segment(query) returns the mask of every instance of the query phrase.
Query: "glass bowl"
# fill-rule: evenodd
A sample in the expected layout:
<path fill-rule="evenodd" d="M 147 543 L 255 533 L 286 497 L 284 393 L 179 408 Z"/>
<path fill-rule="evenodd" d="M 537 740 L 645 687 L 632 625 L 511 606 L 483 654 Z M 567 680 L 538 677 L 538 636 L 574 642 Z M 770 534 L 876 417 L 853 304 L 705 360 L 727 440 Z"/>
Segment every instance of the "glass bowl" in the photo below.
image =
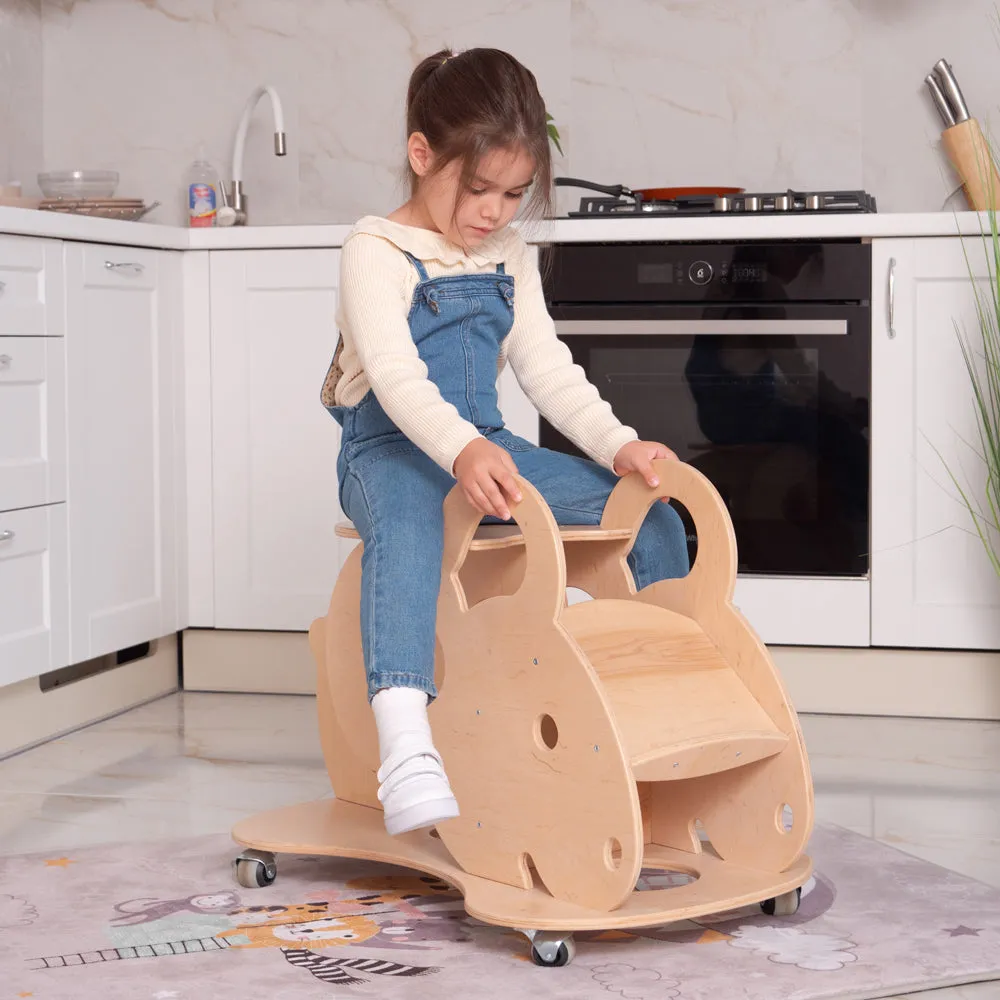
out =
<path fill-rule="evenodd" d="M 116 190 L 120 175 L 113 171 L 81 171 L 59 171 L 40 173 L 37 178 L 40 189 L 45 197 L 53 199 L 89 199 L 110 198 Z"/>

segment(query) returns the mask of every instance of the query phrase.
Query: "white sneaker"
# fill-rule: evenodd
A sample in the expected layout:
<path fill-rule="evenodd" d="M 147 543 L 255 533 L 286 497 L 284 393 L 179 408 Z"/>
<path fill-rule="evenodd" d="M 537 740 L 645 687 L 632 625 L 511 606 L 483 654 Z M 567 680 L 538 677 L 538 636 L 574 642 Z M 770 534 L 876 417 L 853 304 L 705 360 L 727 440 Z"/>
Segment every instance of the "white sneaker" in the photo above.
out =
<path fill-rule="evenodd" d="M 378 798 L 383 805 L 385 826 L 391 836 L 437 825 L 441 821 L 459 816 L 459 808 L 445 773 L 442 759 L 436 750 L 421 741 L 399 749 L 384 762 L 376 775 L 380 783 Z"/>

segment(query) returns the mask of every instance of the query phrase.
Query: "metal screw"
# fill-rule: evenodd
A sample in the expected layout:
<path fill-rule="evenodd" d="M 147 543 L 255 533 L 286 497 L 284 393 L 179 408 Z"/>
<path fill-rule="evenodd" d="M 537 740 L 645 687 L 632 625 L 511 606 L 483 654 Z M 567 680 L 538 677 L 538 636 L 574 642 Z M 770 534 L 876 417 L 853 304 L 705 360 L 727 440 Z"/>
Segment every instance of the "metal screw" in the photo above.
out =
<path fill-rule="evenodd" d="M 482 827 L 482 823 L 478 821 L 477 822 L 477 828 L 481 828 Z"/>
<path fill-rule="evenodd" d="M 742 753 L 741 751 L 737 751 L 735 755 L 736 757 L 740 757 Z"/>
<path fill-rule="evenodd" d="M 538 660 L 537 658 L 533 658 L 532 663 L 533 661 L 533 665 L 537 665 L 538 664 Z"/>
<path fill-rule="evenodd" d="M 476 711 L 476 715 L 478 716 L 482 713 L 481 712 L 478 708 Z"/>
<path fill-rule="evenodd" d="M 672 766 L 675 768 L 676 768 L 679 766 L 679 762 L 674 762 Z"/>
<path fill-rule="evenodd" d="M 599 745 L 594 745 L 594 748 L 593 748 L 595 752 L 599 752 Z"/>

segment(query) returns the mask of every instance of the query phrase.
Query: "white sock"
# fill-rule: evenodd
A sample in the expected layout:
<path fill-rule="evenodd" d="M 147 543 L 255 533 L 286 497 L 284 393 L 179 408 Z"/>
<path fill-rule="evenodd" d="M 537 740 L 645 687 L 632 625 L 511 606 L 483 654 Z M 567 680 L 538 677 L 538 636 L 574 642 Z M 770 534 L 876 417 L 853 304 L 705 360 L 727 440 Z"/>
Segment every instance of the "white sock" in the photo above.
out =
<path fill-rule="evenodd" d="M 425 743 L 429 752 L 434 747 L 427 713 L 428 697 L 426 693 L 416 688 L 395 687 L 378 690 L 371 702 L 379 738 L 380 763 L 384 763 L 398 747 L 401 741 Z"/>
<path fill-rule="evenodd" d="M 428 697 L 424 692 L 413 688 L 387 688 L 377 692 L 371 702 L 378 732 L 381 766 L 378 773 L 379 787 L 378 797 L 383 807 L 386 831 L 393 835 L 435 826 L 442 821 L 459 815 L 458 805 L 434 747 L 427 713 Z"/>

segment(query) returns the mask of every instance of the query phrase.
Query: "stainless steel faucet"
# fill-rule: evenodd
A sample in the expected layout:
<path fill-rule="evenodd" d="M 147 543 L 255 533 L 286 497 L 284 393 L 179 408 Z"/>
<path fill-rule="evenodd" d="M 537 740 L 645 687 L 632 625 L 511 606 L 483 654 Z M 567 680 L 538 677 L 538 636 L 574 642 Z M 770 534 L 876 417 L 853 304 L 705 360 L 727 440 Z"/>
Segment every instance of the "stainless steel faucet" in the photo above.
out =
<path fill-rule="evenodd" d="M 258 102 L 266 93 L 270 98 L 274 121 L 274 151 L 276 156 L 286 156 L 286 139 L 282 106 L 275 88 L 269 85 L 255 87 L 244 108 L 235 136 L 232 165 L 232 177 L 228 192 L 224 181 L 222 185 L 222 207 L 218 210 L 217 225 L 222 226 L 247 225 L 247 198 L 242 181 L 243 164 L 246 141 L 250 120 Z"/>

